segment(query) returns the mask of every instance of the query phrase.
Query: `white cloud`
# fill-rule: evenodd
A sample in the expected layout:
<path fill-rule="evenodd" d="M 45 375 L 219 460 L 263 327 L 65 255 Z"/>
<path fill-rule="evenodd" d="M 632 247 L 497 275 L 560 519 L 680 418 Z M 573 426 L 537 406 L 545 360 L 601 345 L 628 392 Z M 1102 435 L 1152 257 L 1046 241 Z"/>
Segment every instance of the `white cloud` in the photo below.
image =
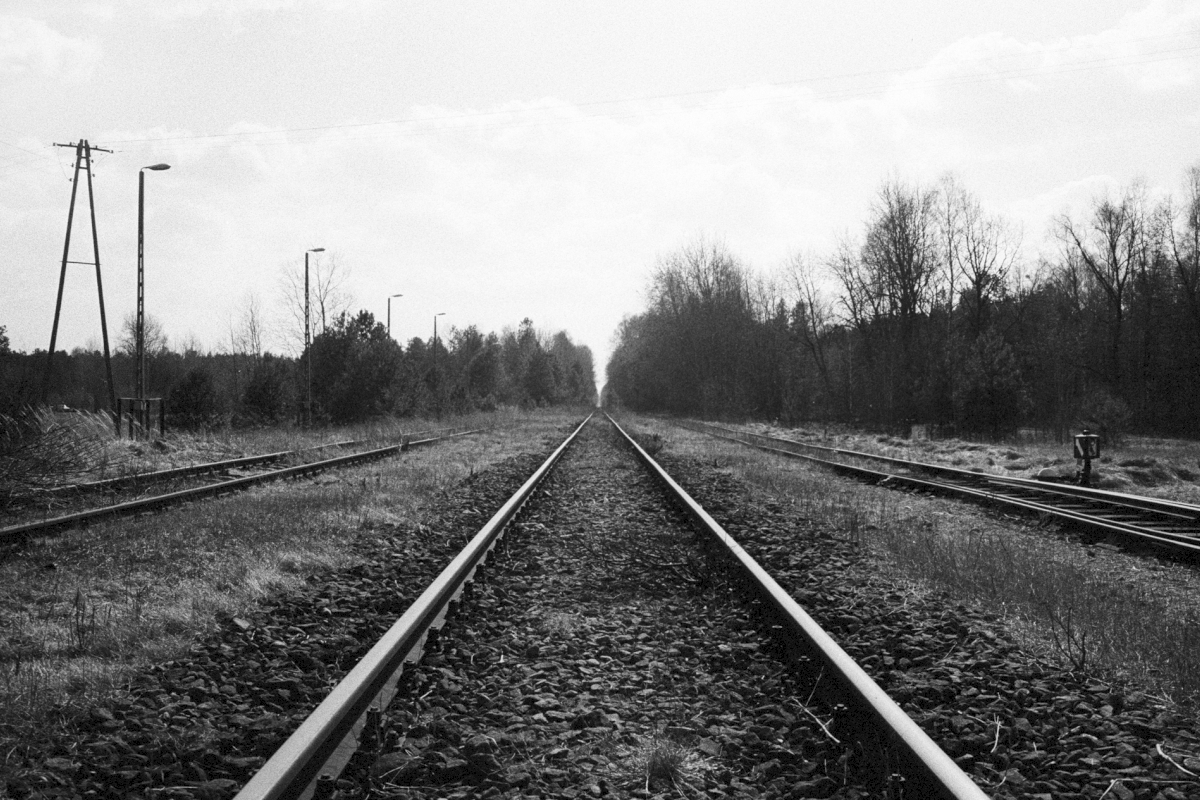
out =
<path fill-rule="evenodd" d="M 937 108 L 937 98 L 951 87 L 999 82 L 1012 92 L 1038 92 L 1059 75 L 1110 70 L 1143 91 L 1178 88 L 1197 81 L 1197 37 L 1200 33 L 1200 4 L 1190 0 L 1153 0 L 1148 5 L 1123 17 L 1115 26 L 1101 32 L 1046 40 L 1021 40 L 995 31 L 963 38 L 943 48 L 923 65 L 894 78 L 887 93 L 898 105 L 906 102 L 912 110 Z"/>
<path fill-rule="evenodd" d="M 134 4 L 143 6 L 162 19 L 193 18 L 213 14 L 228 17 L 239 17 L 247 14 L 280 12 L 311 7 L 334 12 L 366 9 L 377 0 L 148 0 L 133 0 Z"/>
<path fill-rule="evenodd" d="M 63 77 L 69 79 L 80 79 L 88 77 L 99 57 L 99 49 L 94 43 L 80 39 L 68 37 L 54 30 L 42 21 L 29 18 L 0 14 L 0 75 L 17 78 L 33 75 L 44 77 Z"/>
<path fill-rule="evenodd" d="M 1142 46 L 1159 28 L 1145 12 L 1100 35 L 1037 42 L 991 32 L 961 39 L 897 79 L 839 83 L 830 91 L 801 86 L 761 85 L 705 95 L 581 106 L 551 98 L 467 108 L 453 104 L 386 110 L 410 122 L 356 126 L 353 118 L 326 130 L 283 132 L 255 121 L 231 125 L 216 118 L 181 117 L 180 127 L 107 132 L 96 140 L 118 150 L 100 181 L 102 246 L 114 277 L 105 286 L 112 316 L 133 304 L 132 268 L 136 167 L 165 160 L 174 169 L 155 178 L 148 210 L 155 314 L 171 321 L 171 334 L 192 329 L 211 345 L 225 336 L 223 320 L 239 295 L 254 288 L 271 308 L 279 264 L 322 245 L 352 267 L 358 304 L 383 317 L 386 294 L 404 292 L 393 308 L 397 336 L 429 335 L 430 313 L 449 312 L 442 322 L 494 330 L 530 315 L 540 326 L 559 320 L 578 341 L 594 347 L 601 370 L 612 332 L 623 314 L 637 311 L 647 272 L 656 257 L 703 233 L 725 239 L 733 251 L 764 272 L 800 248 L 827 252 L 840 230 L 858 231 L 879 182 L 890 174 L 927 183 L 948 170 L 1027 226 L 1026 244 L 1039 245 L 1049 219 L 1067 209 L 1082 213 L 1097 192 L 1129 179 L 1120 169 L 1178 156 L 1147 146 L 1150 136 L 1117 132 L 1118 122 L 1144 113 L 1146 127 L 1198 120 L 1192 104 L 1148 103 L 1108 65 L 1053 82 L 1046 73 Z M 21 304 L 42 303 L 19 346 L 42 346 L 67 201 L 60 181 L 37 228 L 26 222 L 21 238 L 47 268 L 46 286 L 14 295 Z M 193 0 L 167 6 L 179 13 L 212 14 L 311 8 L 322 0 Z M 1120 93 L 1103 97 L 1113 124 L 1095 124 L 1093 83 Z M 1157 2 L 1163 21 L 1187 18 L 1187 7 Z M 232 137 L 189 137 L 222 130 Z M 1066 184 L 1079 174 L 1102 176 Z"/>
<path fill-rule="evenodd" d="M 1143 60 L 1147 62 L 1120 67 L 1122 74 L 1142 90 L 1151 91 L 1174 88 L 1195 83 L 1197 78 L 1197 37 L 1200 33 L 1200 4 L 1186 0 L 1155 0 L 1146 7 L 1127 15 L 1118 26 L 1099 37 L 1110 42 L 1115 51 L 1129 54 L 1132 60 Z M 1190 52 L 1168 53 L 1163 51 L 1180 50 L 1191 47 Z M 1154 52 L 1164 53 L 1158 57 L 1146 54 Z M 1164 60 L 1146 60 L 1152 58 Z"/>

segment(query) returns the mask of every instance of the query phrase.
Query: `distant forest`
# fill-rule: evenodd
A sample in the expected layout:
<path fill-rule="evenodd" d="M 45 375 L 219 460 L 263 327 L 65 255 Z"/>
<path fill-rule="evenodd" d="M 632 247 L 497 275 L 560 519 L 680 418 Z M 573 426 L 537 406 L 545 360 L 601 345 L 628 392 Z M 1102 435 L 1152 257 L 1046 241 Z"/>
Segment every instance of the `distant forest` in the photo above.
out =
<path fill-rule="evenodd" d="M 1025 425 L 1060 432 L 1084 424 L 1117 431 L 1199 436 L 1200 424 L 1200 165 L 1186 170 L 1182 197 L 1152 197 L 1140 180 L 1049 223 L 1054 245 L 1030 263 L 1021 258 L 1020 238 L 1012 223 L 985 210 L 978 199 L 952 177 L 927 187 L 892 178 L 882 183 L 859 234 L 845 236 L 832 253 L 794 257 L 772 278 L 757 276 L 722 243 L 702 239 L 661 257 L 650 278 L 647 309 L 622 321 L 607 372 L 606 401 L 637 410 L 723 418 L 776 419 L 790 423 L 826 420 L 898 430 L 917 424 L 945 426 L 961 434 L 1000 438 Z"/>
<path fill-rule="evenodd" d="M 405 347 L 391 338 L 386 327 L 366 311 L 336 314 L 311 341 L 313 419 L 328 422 L 354 422 L 385 415 L 426 415 L 491 410 L 503 405 L 595 404 L 596 398 L 593 358 L 589 348 L 574 344 L 567 333 L 543 334 L 527 318 L 515 329 L 485 334 L 472 325 L 426 341 L 415 337 Z M 248 335 L 235 336 L 227 353 L 203 353 L 194 347 L 172 350 L 156 324 L 146 326 L 148 396 L 166 398 L 169 423 L 191 427 L 285 422 L 298 419 L 307 393 L 304 360 L 260 351 L 260 338 L 251 324 Z M 56 352 L 47 400 L 51 404 L 92 411 L 110 407 L 103 355 L 98 350 L 76 349 L 70 353 Z M 47 352 L 13 353 L 4 328 L 0 326 L 0 413 L 15 414 L 40 401 Z M 124 340 L 113 355 L 114 382 L 119 397 L 132 395 L 136 368 L 128 323 Z"/>

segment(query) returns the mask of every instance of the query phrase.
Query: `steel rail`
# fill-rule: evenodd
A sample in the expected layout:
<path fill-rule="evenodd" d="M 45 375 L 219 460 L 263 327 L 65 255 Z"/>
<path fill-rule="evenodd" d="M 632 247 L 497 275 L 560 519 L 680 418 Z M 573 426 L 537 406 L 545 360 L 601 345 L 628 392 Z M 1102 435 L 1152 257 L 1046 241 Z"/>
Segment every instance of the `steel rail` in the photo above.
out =
<path fill-rule="evenodd" d="M 946 465 L 933 464 L 878 454 L 820 445 L 734 429 L 710 423 L 676 420 L 676 424 L 726 432 L 732 436 L 765 440 L 774 443 L 785 443 L 792 446 L 899 465 L 912 469 L 957 476 L 968 482 L 983 481 L 1025 487 L 1040 494 L 1056 493 L 1100 502 L 1110 506 L 1121 506 L 1159 514 L 1167 518 L 1176 518 L 1200 523 L 1200 506 L 1169 500 L 1074 485 L 966 470 Z"/>
<path fill-rule="evenodd" d="M 735 431 L 717 426 L 689 423 L 683 427 L 698 427 L 709 435 L 787 457 L 802 459 L 860 477 L 868 477 L 880 483 L 969 497 L 989 503 L 1004 505 L 1035 513 L 1052 515 L 1076 524 L 1104 532 L 1128 537 L 1191 557 L 1200 556 L 1200 539 L 1197 535 L 1158 530 L 1018 497 L 994 489 L 978 488 L 990 484 L 1011 485 L 1015 481 L 1020 480 L 1022 490 L 1039 489 L 1041 494 L 1061 494 L 1056 486 L 1018 479 L 972 472 L 848 451 L 841 452 L 926 468 L 930 471 L 970 476 L 975 479 L 968 484 L 937 481 L 878 471 L 808 455 L 713 432 L 713 429 L 746 436 L 825 450 L 835 449 L 808 445 L 788 440 Z M 1091 490 L 1089 495 L 1068 494 L 1091 502 L 1137 508 L 1131 504 L 1107 500 L 1104 495 L 1094 495 L 1101 490 Z M 1168 505 L 1187 508 L 1186 504 L 1164 501 Z M 1084 487 L 1069 487 L 1088 492 Z M 1153 504 L 1153 498 L 1142 498 Z M 1158 509 L 1146 509 L 1158 513 Z"/>
<path fill-rule="evenodd" d="M 843 694 L 871 719 L 897 755 L 916 797 L 938 797 L 947 800 L 986 800 L 987 796 L 962 770 L 884 691 L 690 495 L 610 416 L 606 415 L 653 474 L 665 485 L 696 523 L 721 545 L 732 562 L 771 607 L 794 641 L 806 643 L 806 649 L 822 663 L 826 674 L 837 683 Z"/>
<path fill-rule="evenodd" d="M 236 796 L 235 800 L 270 800 L 305 797 L 310 793 L 329 759 L 353 732 L 354 727 L 406 661 L 418 656 L 428 632 L 445 614 L 447 606 L 461 591 L 502 535 L 505 527 L 542 481 L 593 415 L 589 414 L 481 529 L 466 546 L 311 714 Z"/>
<path fill-rule="evenodd" d="M 241 477 L 207 485 L 85 510 L 38 521 L 0 528 L 0 542 L 51 531 L 109 517 L 124 516 L 149 511 L 247 488 L 259 484 L 281 479 L 296 477 L 383 458 L 414 447 L 477 433 L 480 429 L 474 429 L 444 436 L 412 441 L 404 441 L 400 444 L 270 471 L 257 475 Z"/>
<path fill-rule="evenodd" d="M 341 448 L 367 444 L 367 440 L 348 440 L 289 451 L 281 451 L 199 464 L 118 476 L 111 478 L 50 487 L 44 491 L 51 494 L 59 494 L 75 492 L 90 492 L 121 489 L 133 485 L 160 483 L 184 477 L 279 461 L 287 457 L 318 450 L 336 447 Z"/>

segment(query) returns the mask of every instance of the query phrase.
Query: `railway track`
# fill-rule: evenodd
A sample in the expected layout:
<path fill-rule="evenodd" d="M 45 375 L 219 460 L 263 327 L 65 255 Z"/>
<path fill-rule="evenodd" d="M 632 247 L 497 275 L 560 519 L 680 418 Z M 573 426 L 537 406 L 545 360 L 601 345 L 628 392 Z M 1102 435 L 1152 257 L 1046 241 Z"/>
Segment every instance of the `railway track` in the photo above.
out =
<path fill-rule="evenodd" d="M 301 458 L 308 454 L 335 448 L 346 449 L 368 445 L 370 440 L 347 440 L 290 451 L 281 451 L 153 471 L 135 472 L 104 479 L 60 485 L 46 489 L 43 494 L 50 497 L 92 493 L 116 492 L 173 482 L 187 478 L 217 474 Z"/>
<path fill-rule="evenodd" d="M 644 780 L 645 792 L 694 781 L 731 787 L 787 787 L 828 797 L 841 786 L 853 796 L 984 798 L 985 794 L 731 536 L 613 421 L 611 434 L 587 419 L 535 471 L 242 789 L 238 799 L 355 796 L 407 786 L 459 784 L 492 795 L 535 788 L 529 751 L 543 747 L 542 764 L 587 747 L 593 772 L 548 767 L 538 770 L 552 792 L 580 780 L 586 796 L 623 796 Z M 743 669 L 729 694 L 697 692 L 692 677 Z M 534 644 L 512 633 L 521 623 L 492 617 L 502 611 L 557 633 Z M 612 451 L 618 434 L 662 489 L 648 489 L 645 471 Z M 582 628 L 601 628 L 598 651 L 582 651 L 573 643 Z M 739 720 L 752 734 L 736 741 L 719 738 Z M 629 625 L 605 625 L 615 602 Z M 581 438 L 589 451 L 572 460 L 565 454 Z M 505 694 L 527 717 L 500 711 Z M 556 483 L 551 472 L 562 461 L 568 474 Z M 674 710 L 643 720 L 645 707 Z M 525 718 L 548 729 L 543 736 L 530 730 Z M 769 769 L 753 766 L 766 755 Z M 515 544 L 503 535 L 517 529 Z M 522 762 L 506 767 L 499 758 Z"/>
<path fill-rule="evenodd" d="M 117 698 L 29 734 L 4 755 L 0 780 L 11 796 L 184 797 L 315 797 L 460 798 L 474 797 L 919 798 L 946 796 L 1009 798 L 1107 797 L 1182 800 L 1200 795 L 1200 725 L 1194 715 L 1074 668 L 1057 668 L 1024 653 L 985 610 L 946 605 L 945 597 L 886 582 L 853 544 L 700 461 L 674 456 L 669 443 L 656 459 L 696 501 L 682 504 L 663 476 L 654 481 L 615 428 L 595 418 L 566 443 L 499 462 L 452 487 L 418 519 L 361 530 L 354 567 L 323 575 L 226 620 L 183 655 L 138 674 Z M 915 749 L 971 780 L 948 790 L 904 752 Z M 797 602 L 826 635 L 788 613 Z M 775 582 L 754 583 L 754 563 Z M 812 649 L 828 637 L 843 651 Z M 880 722 L 902 710 L 909 723 Z M 914 721 L 925 733 L 907 737 Z"/>
<path fill-rule="evenodd" d="M 294 465 L 200 483 L 155 495 L 121 500 L 121 494 L 165 484 L 230 473 L 275 463 L 330 447 L 349 447 L 362 445 L 366 442 L 344 442 L 296 451 L 266 454 L 128 476 L 64 487 L 59 491 L 72 497 L 104 492 L 113 494 L 114 502 L 53 515 L 0 528 L 0 543 L 24 541 L 29 536 L 42 535 L 101 519 L 134 515 L 241 490 L 272 481 L 311 475 L 328 470 L 356 465 L 392 456 L 405 450 L 476 433 L 478 429 L 459 430 L 449 429 L 404 436 L 400 443 Z"/>
<path fill-rule="evenodd" d="M 994 475 L 844 449 L 826 447 L 689 420 L 671 420 L 674 425 L 783 456 L 816 462 L 842 473 L 890 487 L 933 492 L 1050 517 L 1080 528 L 1191 559 L 1200 558 L 1200 506 L 1090 488 Z M 890 470 L 873 469 L 852 461 L 883 464 Z"/>

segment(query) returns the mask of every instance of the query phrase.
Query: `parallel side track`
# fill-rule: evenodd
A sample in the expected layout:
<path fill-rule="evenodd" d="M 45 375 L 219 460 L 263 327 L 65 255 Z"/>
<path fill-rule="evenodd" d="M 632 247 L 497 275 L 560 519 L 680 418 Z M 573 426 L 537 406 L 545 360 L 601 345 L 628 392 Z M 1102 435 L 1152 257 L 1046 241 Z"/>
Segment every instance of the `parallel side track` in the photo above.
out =
<path fill-rule="evenodd" d="M 92 508 L 37 521 L 0 528 L 0 542 L 15 541 L 33 535 L 40 535 L 105 518 L 125 516 L 158 510 L 183 503 L 212 497 L 272 481 L 309 475 L 330 469 L 351 466 L 388 457 L 411 448 L 477 433 L 481 429 L 474 429 L 431 438 L 411 440 L 407 437 L 399 444 L 280 469 L 130 501 Z"/>
<path fill-rule="evenodd" d="M 277 462 L 301 454 L 323 449 L 356 447 L 367 444 L 367 440 L 349 440 L 290 451 L 281 451 L 199 464 L 118 476 L 105 479 L 58 486 L 45 490 L 51 494 L 64 494 L 88 492 L 118 491 L 135 486 L 144 486 L 173 481 L 183 478 Z"/>
<path fill-rule="evenodd" d="M 1200 557 L 1200 507 L 1177 502 L 1102 490 L 986 474 L 838 448 L 831 448 L 736 430 L 707 423 L 677 420 L 673 423 L 685 428 L 787 457 L 808 460 L 849 475 L 891 487 L 935 492 L 1054 517 L 1072 524 L 1107 534 L 1112 534 L 1188 557 Z M 834 455 L 883 463 L 926 474 L 929 478 L 881 471 L 833 460 Z M 813 451 L 819 455 L 809 455 L 799 450 Z"/>

